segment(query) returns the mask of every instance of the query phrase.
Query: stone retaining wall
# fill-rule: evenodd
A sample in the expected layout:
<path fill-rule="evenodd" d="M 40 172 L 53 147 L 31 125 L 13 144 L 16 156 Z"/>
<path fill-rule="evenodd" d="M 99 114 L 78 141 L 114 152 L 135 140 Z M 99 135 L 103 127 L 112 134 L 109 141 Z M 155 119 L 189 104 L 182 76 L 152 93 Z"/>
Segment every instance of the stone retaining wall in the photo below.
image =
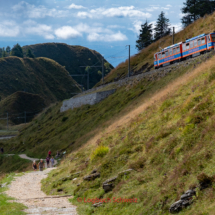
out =
<path fill-rule="evenodd" d="M 93 105 L 97 103 L 98 103 L 106 98 L 110 95 L 114 93 L 116 90 L 117 89 L 113 89 L 111 90 L 99 92 L 94 93 L 81 96 L 72 98 L 68 100 L 63 101 L 63 104 L 60 110 L 60 112 L 63 112 L 69 110 L 67 109 L 72 109 L 80 107 L 83 105 L 90 104 L 88 105 Z"/>

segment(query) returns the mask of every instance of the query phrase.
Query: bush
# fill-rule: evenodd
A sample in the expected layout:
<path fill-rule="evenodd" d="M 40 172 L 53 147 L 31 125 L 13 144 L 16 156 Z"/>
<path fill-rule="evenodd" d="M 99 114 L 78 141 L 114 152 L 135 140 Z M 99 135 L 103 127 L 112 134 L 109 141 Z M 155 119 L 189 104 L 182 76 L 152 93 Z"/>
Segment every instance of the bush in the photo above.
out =
<path fill-rule="evenodd" d="M 103 145 L 100 146 L 99 145 L 91 155 L 91 160 L 92 160 L 98 157 L 103 157 L 109 152 L 109 148 L 105 146 L 101 146 Z"/>
<path fill-rule="evenodd" d="M 64 122 L 69 118 L 64 116 L 62 119 L 62 122 Z"/>

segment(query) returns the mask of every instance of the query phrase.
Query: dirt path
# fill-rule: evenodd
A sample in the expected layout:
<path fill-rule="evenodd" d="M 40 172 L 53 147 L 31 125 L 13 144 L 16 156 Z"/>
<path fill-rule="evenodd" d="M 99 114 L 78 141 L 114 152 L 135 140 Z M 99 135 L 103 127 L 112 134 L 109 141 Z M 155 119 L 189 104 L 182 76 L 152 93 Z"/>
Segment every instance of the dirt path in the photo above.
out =
<path fill-rule="evenodd" d="M 69 197 L 51 198 L 52 196 L 47 196 L 41 189 L 41 180 L 47 177 L 48 172 L 56 168 L 48 168 L 43 171 L 38 171 L 27 173 L 21 177 L 17 177 L 11 184 L 10 188 L 5 193 L 9 196 L 13 197 L 18 200 L 13 201 L 21 203 L 29 207 L 25 211 L 28 215 L 32 214 L 39 215 L 43 214 L 50 215 L 56 215 L 60 214 L 69 215 L 77 215 L 76 206 L 71 205 L 68 200 Z M 34 160 L 39 160 L 36 158 L 31 158 L 24 154 L 20 154 L 19 157 L 33 161 Z M 55 159 L 55 165 L 57 162 Z"/>
<path fill-rule="evenodd" d="M 76 208 L 76 206 L 71 205 L 68 200 L 69 197 L 51 198 L 45 198 L 48 197 L 43 191 L 42 193 L 41 188 L 41 180 L 47 177 L 48 172 L 49 172 L 54 169 L 53 168 L 49 168 L 43 171 L 38 171 L 27 173 L 24 175 L 20 177 L 15 178 L 15 179 L 11 184 L 10 188 L 6 192 L 7 195 L 16 198 L 15 202 L 18 202 L 23 204 L 27 206 L 29 208 L 24 211 L 28 214 L 33 214 L 38 215 L 42 214 L 51 215 L 65 214 L 73 215 L 77 215 Z M 49 196 L 49 197 L 53 197 L 54 196 Z"/>

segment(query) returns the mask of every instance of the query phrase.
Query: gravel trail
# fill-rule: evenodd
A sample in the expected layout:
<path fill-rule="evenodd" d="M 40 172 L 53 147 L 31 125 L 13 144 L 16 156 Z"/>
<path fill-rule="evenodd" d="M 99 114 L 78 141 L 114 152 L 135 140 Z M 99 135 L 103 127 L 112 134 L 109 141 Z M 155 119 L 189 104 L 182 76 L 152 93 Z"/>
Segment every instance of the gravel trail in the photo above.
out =
<path fill-rule="evenodd" d="M 15 178 L 15 179 L 11 184 L 10 189 L 5 192 L 7 195 L 12 197 L 16 199 L 15 202 L 18 202 L 23 204 L 29 208 L 23 211 L 30 215 L 32 214 L 37 215 L 56 215 L 60 214 L 69 215 L 77 215 L 76 208 L 76 206 L 71 205 L 68 200 L 68 198 L 72 198 L 70 197 L 50 198 L 55 196 L 48 196 L 42 191 L 41 190 L 41 180 L 47 177 L 47 175 L 50 171 L 54 169 L 55 168 L 49 168 L 42 171 L 36 171 L 24 174 L 23 176 Z"/>

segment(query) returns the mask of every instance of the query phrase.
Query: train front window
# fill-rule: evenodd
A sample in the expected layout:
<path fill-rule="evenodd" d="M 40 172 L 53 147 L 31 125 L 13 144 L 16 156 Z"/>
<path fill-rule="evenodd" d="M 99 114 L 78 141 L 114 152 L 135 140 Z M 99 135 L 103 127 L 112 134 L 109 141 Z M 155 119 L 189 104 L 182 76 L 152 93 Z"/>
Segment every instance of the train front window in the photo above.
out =
<path fill-rule="evenodd" d="M 211 35 L 212 39 L 212 41 L 215 41 L 215 35 Z"/>
<path fill-rule="evenodd" d="M 161 59 L 161 54 L 160 55 L 159 53 L 158 58 Z"/>

